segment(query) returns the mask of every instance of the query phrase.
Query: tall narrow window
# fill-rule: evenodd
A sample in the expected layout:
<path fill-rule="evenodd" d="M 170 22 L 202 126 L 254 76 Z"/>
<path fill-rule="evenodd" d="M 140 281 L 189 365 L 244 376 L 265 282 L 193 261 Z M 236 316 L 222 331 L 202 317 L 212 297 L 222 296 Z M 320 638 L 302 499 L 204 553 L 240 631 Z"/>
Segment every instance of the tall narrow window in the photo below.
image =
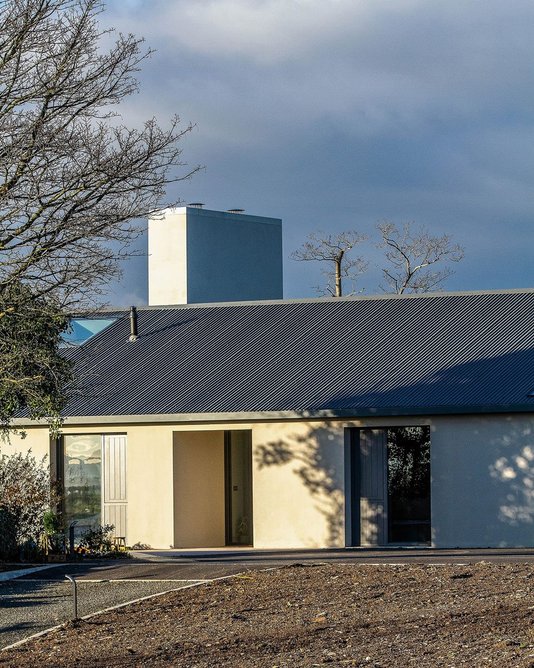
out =
<path fill-rule="evenodd" d="M 388 537 L 389 543 L 426 543 L 431 541 L 430 512 L 430 431 L 428 427 L 396 427 L 388 430 L 387 437 Z"/>
<path fill-rule="evenodd" d="M 72 522 L 76 522 L 77 534 L 92 526 L 101 524 L 102 491 L 102 437 L 98 435 L 74 435 L 64 437 L 64 474 L 63 507 L 65 524 L 68 528 Z"/>

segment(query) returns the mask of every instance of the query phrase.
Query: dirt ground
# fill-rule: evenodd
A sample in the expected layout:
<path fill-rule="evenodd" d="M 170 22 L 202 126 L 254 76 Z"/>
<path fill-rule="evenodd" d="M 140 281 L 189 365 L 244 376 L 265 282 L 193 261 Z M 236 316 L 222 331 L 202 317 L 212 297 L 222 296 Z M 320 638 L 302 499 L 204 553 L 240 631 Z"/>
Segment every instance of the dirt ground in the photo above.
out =
<path fill-rule="evenodd" d="M 0 667 L 49 666 L 178 666 L 186 668 L 243 667 L 277 668 L 298 666 L 433 667 L 534 667 L 534 568 L 527 564 L 488 564 L 484 562 L 467 566 L 440 566 L 294 565 L 274 570 L 255 572 L 168 594 L 65 627 L 0 655 Z"/>

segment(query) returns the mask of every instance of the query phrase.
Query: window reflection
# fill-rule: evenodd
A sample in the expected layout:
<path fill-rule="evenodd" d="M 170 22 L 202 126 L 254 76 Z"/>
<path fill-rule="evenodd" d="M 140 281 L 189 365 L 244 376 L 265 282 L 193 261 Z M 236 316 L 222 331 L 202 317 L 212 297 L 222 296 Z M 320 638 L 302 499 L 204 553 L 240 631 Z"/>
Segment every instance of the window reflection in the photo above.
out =
<path fill-rule="evenodd" d="M 64 436 L 64 517 L 67 528 L 72 522 L 77 521 L 76 533 L 80 533 L 90 526 L 101 524 L 101 490 L 102 468 L 102 440 L 100 435 Z"/>

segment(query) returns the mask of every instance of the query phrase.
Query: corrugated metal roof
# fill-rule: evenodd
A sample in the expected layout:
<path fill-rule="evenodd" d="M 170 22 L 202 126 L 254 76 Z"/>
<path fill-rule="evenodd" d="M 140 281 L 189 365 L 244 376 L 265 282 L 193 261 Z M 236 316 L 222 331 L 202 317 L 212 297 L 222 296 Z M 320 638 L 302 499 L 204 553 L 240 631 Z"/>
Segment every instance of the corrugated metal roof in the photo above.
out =
<path fill-rule="evenodd" d="M 282 412 L 286 411 L 370 414 L 530 410 L 534 401 L 526 396 L 534 387 L 534 291 L 512 291 L 506 292 L 437 294 L 416 296 L 266 302 L 138 308 L 139 339 L 129 342 L 129 318 L 127 310 L 117 321 L 78 348 L 67 351 L 76 361 L 81 385 L 64 411 L 69 416 Z"/>

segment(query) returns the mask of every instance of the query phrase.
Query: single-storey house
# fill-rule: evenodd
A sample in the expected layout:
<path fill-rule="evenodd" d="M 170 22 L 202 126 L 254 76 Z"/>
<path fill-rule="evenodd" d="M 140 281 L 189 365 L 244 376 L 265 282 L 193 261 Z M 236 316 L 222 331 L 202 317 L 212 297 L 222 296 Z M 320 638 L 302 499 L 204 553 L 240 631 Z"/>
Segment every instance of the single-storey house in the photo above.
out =
<path fill-rule="evenodd" d="M 438 547 L 534 546 L 534 290 L 482 292 L 157 306 L 110 311 L 74 324 L 85 333 L 83 342 L 66 350 L 75 362 L 79 381 L 67 405 L 60 437 L 51 441 L 46 426 L 26 423 L 27 439 L 13 438 L 9 447 L 49 456 L 53 473 L 63 486 L 64 515 L 70 523 L 111 522 L 130 545 L 139 541 L 155 548 L 249 545 L 260 548 L 312 548 L 369 545 L 427 544 Z"/>

